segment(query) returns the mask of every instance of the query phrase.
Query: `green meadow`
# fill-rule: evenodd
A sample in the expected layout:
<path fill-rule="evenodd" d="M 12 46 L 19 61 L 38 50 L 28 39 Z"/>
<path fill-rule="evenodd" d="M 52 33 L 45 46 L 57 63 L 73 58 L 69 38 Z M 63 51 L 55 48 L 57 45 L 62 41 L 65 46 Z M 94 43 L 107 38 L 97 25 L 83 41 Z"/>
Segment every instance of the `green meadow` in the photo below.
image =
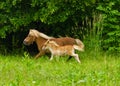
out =
<path fill-rule="evenodd" d="M 77 62 L 73 57 L 70 61 L 66 62 L 67 58 L 67 57 L 58 58 L 60 59 L 55 58 L 51 61 L 45 56 L 42 57 L 37 60 L 33 59 L 34 58 L 30 56 L 27 54 L 22 55 L 11 55 L 3 56 L 5 55 L 0 55 L 0 86 L 120 86 L 120 58 L 112 56 L 103 55 L 99 55 L 93 56 L 81 54 L 80 56 L 81 64 L 77 63 Z"/>

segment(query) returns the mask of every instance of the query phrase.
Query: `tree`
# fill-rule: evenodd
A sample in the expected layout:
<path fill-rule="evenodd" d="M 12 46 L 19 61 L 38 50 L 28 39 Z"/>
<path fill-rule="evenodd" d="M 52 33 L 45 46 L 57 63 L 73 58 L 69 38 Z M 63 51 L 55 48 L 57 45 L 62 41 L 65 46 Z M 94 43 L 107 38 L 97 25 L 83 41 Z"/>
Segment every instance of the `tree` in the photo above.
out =
<path fill-rule="evenodd" d="M 7 38 L 9 34 L 10 38 L 10 40 L 9 40 L 13 46 L 16 45 L 15 41 L 18 41 L 19 44 L 24 39 L 22 38 L 18 38 L 21 37 L 17 35 L 22 35 L 26 33 L 30 28 L 34 28 L 43 32 L 49 35 L 56 36 L 69 36 L 82 39 L 85 39 L 85 37 L 89 38 L 90 37 L 94 37 L 99 34 L 95 31 L 99 31 L 101 36 L 99 38 L 100 42 L 102 39 L 102 46 L 104 46 L 104 49 L 113 50 L 119 50 L 120 48 L 118 48 L 118 47 L 120 43 L 118 39 L 120 38 L 119 31 L 119 15 L 120 17 L 119 9 L 120 1 L 118 0 L 115 1 L 111 0 L 102 1 L 100 0 L 56 0 L 58 1 L 52 0 L 1 0 L 0 3 L 0 37 L 3 38 Z M 102 22 L 101 20 L 100 18 L 102 18 Z M 88 39 L 91 40 L 91 39 L 92 38 Z"/>
<path fill-rule="evenodd" d="M 120 20 L 120 12 L 119 5 L 120 7 L 120 2 L 119 0 L 115 1 L 113 1 L 111 0 L 111 1 L 104 3 L 99 4 L 98 8 L 97 9 L 101 11 L 103 18 L 103 26 L 102 35 L 102 39 L 103 45 L 102 43 L 103 49 L 114 52 L 120 52 L 120 24 L 119 26 Z"/>

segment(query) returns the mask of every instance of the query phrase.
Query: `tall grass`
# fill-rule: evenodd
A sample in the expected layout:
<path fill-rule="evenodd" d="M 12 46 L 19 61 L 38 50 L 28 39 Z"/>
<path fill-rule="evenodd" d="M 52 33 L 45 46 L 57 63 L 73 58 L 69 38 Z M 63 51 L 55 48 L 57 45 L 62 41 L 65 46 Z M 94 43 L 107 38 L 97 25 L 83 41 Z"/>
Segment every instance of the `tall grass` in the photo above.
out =
<path fill-rule="evenodd" d="M 65 58 L 60 58 L 59 61 L 56 61 L 54 57 L 54 60 L 50 62 L 48 58 L 44 56 L 41 58 L 37 60 L 35 60 L 28 55 L 26 54 L 23 56 L 6 56 L 0 55 L 0 86 L 120 86 L 120 81 L 119 83 L 120 77 L 120 58 L 117 58 L 104 55 L 100 56 L 97 55 L 97 58 L 93 58 L 93 57 L 84 53 L 80 53 L 80 58 L 82 63 L 80 64 L 74 59 L 69 60 L 71 61 L 66 62 L 67 57 Z"/>

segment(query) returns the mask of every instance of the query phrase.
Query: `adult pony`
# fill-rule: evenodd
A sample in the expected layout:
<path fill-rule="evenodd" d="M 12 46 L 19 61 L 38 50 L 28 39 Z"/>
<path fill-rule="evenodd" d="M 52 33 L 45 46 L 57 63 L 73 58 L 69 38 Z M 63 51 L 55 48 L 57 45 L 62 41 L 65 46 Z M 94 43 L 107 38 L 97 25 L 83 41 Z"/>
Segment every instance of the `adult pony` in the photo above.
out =
<path fill-rule="evenodd" d="M 23 43 L 26 45 L 29 45 L 33 43 L 34 42 L 36 42 L 39 52 L 35 57 L 36 59 L 41 56 L 48 52 L 51 52 L 47 50 L 42 50 L 42 48 L 44 44 L 47 40 L 55 41 L 58 45 L 62 46 L 67 45 L 74 45 L 75 44 L 79 46 L 84 49 L 84 45 L 81 40 L 72 38 L 70 37 L 64 37 L 58 38 L 50 37 L 34 29 L 30 29 L 29 32 L 28 36 L 24 39 Z"/>

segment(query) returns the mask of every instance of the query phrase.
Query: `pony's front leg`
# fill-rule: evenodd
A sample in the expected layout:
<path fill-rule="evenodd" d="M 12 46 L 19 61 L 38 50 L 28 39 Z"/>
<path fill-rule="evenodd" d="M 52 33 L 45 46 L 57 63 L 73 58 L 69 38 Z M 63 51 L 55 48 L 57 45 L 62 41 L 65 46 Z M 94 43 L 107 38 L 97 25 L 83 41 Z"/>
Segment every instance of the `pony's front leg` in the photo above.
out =
<path fill-rule="evenodd" d="M 37 59 L 46 53 L 43 51 L 39 52 L 35 57 L 35 59 Z"/>
<path fill-rule="evenodd" d="M 75 54 L 73 55 L 78 62 L 79 63 L 81 63 L 80 58 L 79 60 L 78 54 Z"/>
<path fill-rule="evenodd" d="M 50 62 L 53 58 L 53 53 L 50 58 Z"/>

